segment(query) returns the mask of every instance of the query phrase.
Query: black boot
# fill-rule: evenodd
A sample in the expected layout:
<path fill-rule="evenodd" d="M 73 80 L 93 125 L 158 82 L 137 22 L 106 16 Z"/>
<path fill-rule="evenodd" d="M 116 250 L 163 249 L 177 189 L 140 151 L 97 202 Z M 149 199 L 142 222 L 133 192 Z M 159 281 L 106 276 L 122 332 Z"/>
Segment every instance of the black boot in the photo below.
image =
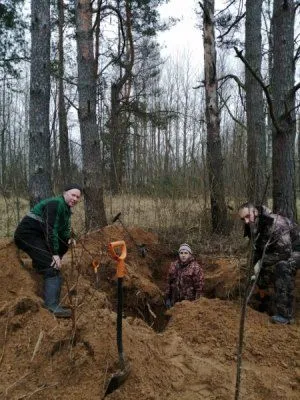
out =
<path fill-rule="evenodd" d="M 44 281 L 44 297 L 45 307 L 57 317 L 60 318 L 70 318 L 72 313 L 71 314 L 71 310 L 60 306 L 59 303 L 60 299 L 60 295 L 62 280 L 60 274 L 52 277 L 46 277 Z"/>

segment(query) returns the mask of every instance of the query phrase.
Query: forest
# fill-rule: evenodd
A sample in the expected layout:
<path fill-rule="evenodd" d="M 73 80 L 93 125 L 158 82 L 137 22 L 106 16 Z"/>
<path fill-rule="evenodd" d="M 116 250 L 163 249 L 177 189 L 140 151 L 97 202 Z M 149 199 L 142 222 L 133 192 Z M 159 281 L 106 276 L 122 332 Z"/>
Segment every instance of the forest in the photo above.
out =
<path fill-rule="evenodd" d="M 210 232 L 226 234 L 231 230 L 230 215 L 242 201 L 248 200 L 258 203 L 271 203 L 274 210 L 297 221 L 298 160 L 299 154 L 298 144 L 299 88 L 297 64 L 299 57 L 298 27 L 299 1 L 229 1 L 222 3 L 211 1 L 195 2 L 200 41 L 203 37 L 204 58 L 196 69 L 187 54 L 164 60 L 160 54 L 159 33 L 176 25 L 176 19 L 161 20 L 159 12 L 163 0 L 88 1 L 6 0 L 0 4 L 0 92 L 1 126 L 0 157 L 1 201 L 5 212 L 2 218 L 5 235 L 10 234 L 25 208 L 43 198 L 60 192 L 66 183 L 78 181 L 84 188 L 84 231 L 107 225 L 114 198 L 127 203 L 129 195 L 146 201 L 192 201 L 199 211 L 198 220 L 204 215 Z"/>
<path fill-rule="evenodd" d="M 276 261 L 275 273 L 294 273 L 289 282 L 280 277 L 261 288 L 257 283 L 273 231 L 253 269 L 254 253 L 261 237 L 259 231 L 255 240 L 243 238 L 241 220 L 250 224 L 264 204 L 289 226 L 290 237 L 300 213 L 299 68 L 299 0 L 195 0 L 192 6 L 204 59 L 196 66 L 187 49 L 180 47 L 176 54 L 165 58 L 160 35 L 176 26 L 182 17 L 162 17 L 161 9 L 169 0 L 0 0 L 0 190 L 0 399 L 70 400 L 132 399 L 157 400 L 298 400 L 300 391 L 300 277 L 294 258 Z M 73 233 L 64 256 L 54 254 L 60 261 L 51 262 L 51 271 L 60 277 L 55 289 L 56 302 L 51 310 L 47 305 L 45 279 L 36 271 L 37 264 L 25 248 L 17 248 L 13 235 L 17 225 L 30 208 L 46 198 L 61 194 L 69 184 L 83 195 L 72 216 Z M 201 294 L 167 304 L 166 281 L 176 256 L 188 271 L 180 256 L 181 242 L 187 253 L 189 262 L 201 266 Z M 278 285 L 289 301 L 293 314 L 286 317 L 278 312 Z M 56 312 L 61 303 L 68 306 L 69 318 L 58 318 Z M 122 243 L 122 253 L 114 254 L 108 250 Z M 121 379 L 110 392 L 110 383 L 116 375 Z M 239 210 L 239 206 L 246 201 L 256 204 Z M 29 213 L 36 224 L 43 221 Z M 64 197 L 66 207 L 73 203 Z M 35 244 L 34 249 L 44 251 Z"/>

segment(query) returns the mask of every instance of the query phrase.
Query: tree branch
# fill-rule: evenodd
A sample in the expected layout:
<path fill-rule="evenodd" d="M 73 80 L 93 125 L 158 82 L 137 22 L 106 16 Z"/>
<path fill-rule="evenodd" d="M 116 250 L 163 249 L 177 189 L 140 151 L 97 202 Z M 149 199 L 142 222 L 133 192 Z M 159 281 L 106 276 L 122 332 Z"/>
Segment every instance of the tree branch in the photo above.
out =
<path fill-rule="evenodd" d="M 67 101 L 69 104 L 70 105 L 78 112 L 79 111 L 79 107 L 76 106 L 72 101 L 73 100 L 69 100 L 71 99 L 65 95 L 66 96 L 64 96 Z"/>
<path fill-rule="evenodd" d="M 228 74 L 224 76 L 223 76 L 218 79 L 218 81 L 223 81 L 222 84 L 226 82 L 227 80 L 231 78 L 235 80 L 239 87 L 243 88 L 245 91 L 245 86 L 244 84 L 236 75 L 232 74 Z"/>
<path fill-rule="evenodd" d="M 223 39 L 235 26 L 245 17 L 246 13 L 245 11 L 244 13 L 239 16 L 238 15 L 233 23 L 232 23 L 224 34 L 218 36 L 217 39 L 221 41 L 223 40 Z"/>
<path fill-rule="evenodd" d="M 292 94 L 296 93 L 297 91 L 300 87 L 300 82 L 299 82 L 293 87 L 292 92 Z"/>
<path fill-rule="evenodd" d="M 300 47 L 298 47 L 295 53 L 294 60 L 293 58 L 294 62 L 295 64 L 299 58 L 300 52 Z"/>
<path fill-rule="evenodd" d="M 259 269 L 258 273 L 256 275 L 255 281 L 251 284 L 251 272 L 253 268 L 254 251 L 255 247 L 255 241 L 253 235 L 251 235 L 250 244 L 251 248 L 250 256 L 248 260 L 248 267 L 246 273 L 246 286 L 242 304 L 241 312 L 240 317 L 239 336 L 237 352 L 237 366 L 236 375 L 235 396 L 235 400 L 239 399 L 241 383 L 242 361 L 242 357 L 244 341 L 244 329 L 246 320 L 247 306 L 258 278 L 263 261 L 265 256 L 266 250 L 270 242 L 271 236 L 269 238 L 263 250 L 262 256 L 260 260 Z"/>
<path fill-rule="evenodd" d="M 239 51 L 235 46 L 234 49 L 236 53 L 238 58 L 240 58 L 245 65 L 248 69 L 254 78 L 258 81 L 262 88 L 265 94 L 267 101 L 269 109 L 271 119 L 276 130 L 280 133 L 281 129 L 278 124 L 277 120 L 275 116 L 273 106 L 273 102 L 267 87 L 266 86 L 262 80 L 258 75 L 252 68 L 248 62 L 242 54 L 242 51 Z"/>
<path fill-rule="evenodd" d="M 94 31 L 98 24 L 99 24 L 100 14 L 102 12 L 106 10 L 110 10 L 114 12 L 117 16 L 120 24 L 120 29 L 122 36 L 123 41 L 122 46 L 120 53 L 117 58 L 112 57 L 112 59 L 107 65 L 102 68 L 101 74 L 106 68 L 113 63 L 117 63 L 121 58 L 121 57 L 124 53 L 125 47 L 125 40 L 126 42 L 125 35 L 123 25 L 123 19 L 121 14 L 118 9 L 110 5 L 104 5 L 97 9 L 97 14 L 94 25 L 92 29 Z M 100 4 L 101 6 L 101 1 Z"/>
<path fill-rule="evenodd" d="M 209 13 L 206 7 L 200 2 L 198 3 L 204 14 L 206 19 L 208 20 L 209 18 Z"/>
<path fill-rule="evenodd" d="M 244 102 L 243 97 L 241 91 L 242 88 L 245 92 L 245 86 L 242 82 L 236 75 L 232 74 L 229 74 L 225 76 L 218 79 L 219 80 L 224 80 L 224 82 L 220 85 L 220 89 L 222 87 L 223 83 L 224 83 L 230 78 L 234 79 L 238 85 L 239 96 L 240 96 L 243 107 L 245 108 L 244 106 Z"/>
<path fill-rule="evenodd" d="M 227 104 L 227 102 L 229 99 L 229 97 L 226 101 L 220 94 L 220 97 L 229 114 L 235 123 L 236 123 L 245 130 L 247 130 L 247 127 L 233 115 Z"/>

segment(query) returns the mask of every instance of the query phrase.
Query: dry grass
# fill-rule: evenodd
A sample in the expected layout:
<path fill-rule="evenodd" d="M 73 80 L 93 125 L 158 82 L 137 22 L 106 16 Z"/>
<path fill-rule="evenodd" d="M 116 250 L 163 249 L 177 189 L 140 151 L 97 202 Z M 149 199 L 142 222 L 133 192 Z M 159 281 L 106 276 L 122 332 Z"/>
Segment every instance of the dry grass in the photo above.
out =
<path fill-rule="evenodd" d="M 201 197 L 197 198 L 178 199 L 172 198 L 153 198 L 124 194 L 117 196 L 105 196 L 105 202 L 106 212 L 108 223 L 111 224 L 114 216 L 121 212 L 121 219 L 124 225 L 128 227 L 140 227 L 146 230 L 151 230 L 159 233 L 162 240 L 170 244 L 170 247 L 177 246 L 178 243 L 187 241 L 192 245 L 198 247 L 204 247 L 208 249 L 216 246 L 221 249 L 224 245 L 224 241 L 220 242 L 220 237 L 216 238 L 212 242 L 212 238 L 210 234 L 210 210 L 205 208 L 204 202 Z M 0 237 L 12 236 L 18 221 L 18 214 L 21 218 L 29 210 L 29 205 L 27 201 L 21 200 L 18 213 L 16 201 L 13 198 L 4 200 L 3 198 L 0 200 L 1 220 Z M 76 232 L 80 234 L 84 234 L 84 205 L 82 200 L 74 209 L 72 221 L 73 227 Z M 235 214 L 231 216 L 233 225 L 240 226 L 235 221 Z"/>
<path fill-rule="evenodd" d="M 107 216 L 112 219 L 118 212 L 121 212 L 124 222 L 129 225 L 159 230 L 167 229 L 178 226 L 184 225 L 190 227 L 201 224 L 198 216 L 203 213 L 203 201 L 199 199 L 152 198 L 135 196 L 123 195 L 112 198 L 107 198 L 105 202 L 107 210 Z"/>
<path fill-rule="evenodd" d="M 201 200 L 193 199 L 169 199 L 142 197 L 124 194 L 119 196 L 112 197 L 108 196 L 104 198 L 108 224 L 112 223 L 114 217 L 121 212 L 120 218 L 125 226 L 140 227 L 149 230 L 162 231 L 184 227 L 188 230 L 197 230 L 202 231 L 204 228 L 203 216 L 207 213 L 201 204 Z M 79 232 L 84 232 L 84 204 L 82 200 L 74 209 L 72 218 L 74 229 Z"/>
<path fill-rule="evenodd" d="M 120 212 L 123 223 L 129 226 L 137 226 L 148 229 L 163 230 L 183 225 L 189 228 L 197 226 L 201 228 L 202 221 L 199 217 L 203 212 L 203 208 L 200 201 L 193 199 L 155 199 L 124 194 L 114 197 L 109 196 L 105 197 L 105 204 L 108 223 L 112 222 L 114 216 Z M 6 199 L 2 197 L 0 200 L 0 236 L 3 237 L 12 235 L 19 219 L 23 217 L 29 209 L 29 202 L 23 199 L 20 202 L 19 206 L 14 198 Z M 84 231 L 84 205 L 82 200 L 74 209 L 73 224 L 79 231 Z"/>
<path fill-rule="evenodd" d="M 19 201 L 15 198 L 8 198 L 0 197 L 0 237 L 5 237 L 12 236 L 13 233 L 19 219 L 24 215 L 25 215 L 28 210 L 28 201 L 21 199 Z"/>

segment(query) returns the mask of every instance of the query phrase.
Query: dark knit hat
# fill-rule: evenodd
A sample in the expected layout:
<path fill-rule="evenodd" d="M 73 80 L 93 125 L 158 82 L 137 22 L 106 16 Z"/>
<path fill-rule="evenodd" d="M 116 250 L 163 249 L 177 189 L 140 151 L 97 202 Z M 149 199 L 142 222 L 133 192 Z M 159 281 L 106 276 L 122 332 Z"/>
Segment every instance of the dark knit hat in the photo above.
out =
<path fill-rule="evenodd" d="M 80 191 L 81 193 L 82 191 L 82 187 L 80 185 L 76 184 L 69 184 L 64 187 L 64 192 L 67 191 L 74 189 L 76 189 Z"/>

